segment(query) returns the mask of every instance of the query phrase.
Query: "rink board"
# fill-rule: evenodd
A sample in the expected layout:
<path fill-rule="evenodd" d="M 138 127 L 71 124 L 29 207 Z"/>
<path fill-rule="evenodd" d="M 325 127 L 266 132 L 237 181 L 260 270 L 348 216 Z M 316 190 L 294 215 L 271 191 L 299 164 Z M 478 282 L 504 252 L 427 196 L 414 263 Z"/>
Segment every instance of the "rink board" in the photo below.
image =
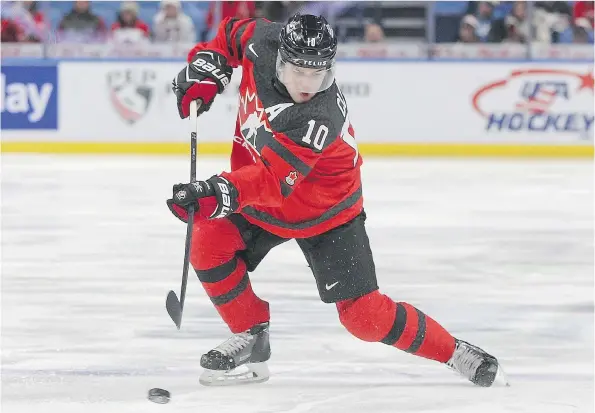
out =
<path fill-rule="evenodd" d="M 471 62 L 342 61 L 337 64 L 339 84 L 348 102 L 349 114 L 361 152 L 366 155 L 441 156 L 524 156 L 593 157 L 593 65 L 582 63 L 497 62 Z M 181 154 L 188 153 L 188 122 L 179 119 L 170 82 L 179 69 L 181 62 L 86 61 L 78 62 L 67 61 L 45 66 L 2 66 L 2 152 Z M 242 73 L 237 69 L 232 83 L 200 119 L 199 138 L 201 154 L 227 154 L 233 137 L 238 100 L 236 96 Z"/>

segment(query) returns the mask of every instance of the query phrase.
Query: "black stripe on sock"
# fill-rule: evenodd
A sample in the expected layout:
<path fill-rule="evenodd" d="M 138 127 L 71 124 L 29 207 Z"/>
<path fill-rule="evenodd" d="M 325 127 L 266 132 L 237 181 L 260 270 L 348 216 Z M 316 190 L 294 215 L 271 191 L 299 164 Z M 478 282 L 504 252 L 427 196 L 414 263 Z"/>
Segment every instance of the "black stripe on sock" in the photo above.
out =
<path fill-rule="evenodd" d="M 425 337 L 426 329 L 426 318 L 425 314 L 416 308 L 418 319 L 418 329 L 414 340 L 408 349 L 404 350 L 405 352 L 413 354 L 417 352 L 422 344 Z"/>
<path fill-rule="evenodd" d="M 227 293 L 214 297 L 210 298 L 214 305 L 219 306 L 227 303 L 231 301 L 237 297 L 248 287 L 249 281 L 248 273 L 245 273 L 243 277 L 236 287 L 235 287 Z"/>
<path fill-rule="evenodd" d="M 396 308 L 395 321 L 394 319 L 393 325 L 388 333 L 385 338 L 381 340 L 382 343 L 393 346 L 398 340 L 401 336 L 403 332 L 406 325 L 407 317 L 406 309 L 401 305 L 397 303 Z"/>
<path fill-rule="evenodd" d="M 201 282 L 211 283 L 215 283 L 221 281 L 226 278 L 233 273 L 237 267 L 237 258 L 234 258 L 227 262 L 221 265 L 211 269 L 205 270 L 196 270 L 196 274 Z"/>

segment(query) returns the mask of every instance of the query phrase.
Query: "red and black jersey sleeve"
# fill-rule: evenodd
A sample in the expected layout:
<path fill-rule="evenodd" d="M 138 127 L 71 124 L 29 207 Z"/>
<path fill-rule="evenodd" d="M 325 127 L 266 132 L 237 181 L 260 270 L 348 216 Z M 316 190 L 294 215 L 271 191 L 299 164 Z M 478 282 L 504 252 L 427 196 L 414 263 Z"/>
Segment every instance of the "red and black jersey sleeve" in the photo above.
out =
<path fill-rule="evenodd" d="M 201 42 L 191 49 L 186 60 L 190 62 L 196 53 L 202 50 L 210 50 L 218 52 L 227 58 L 228 64 L 234 68 L 240 66 L 243 56 L 243 51 L 248 40 L 252 35 L 256 23 L 256 19 L 237 19 L 228 17 L 222 20 L 220 24 L 215 38 L 208 42 Z"/>

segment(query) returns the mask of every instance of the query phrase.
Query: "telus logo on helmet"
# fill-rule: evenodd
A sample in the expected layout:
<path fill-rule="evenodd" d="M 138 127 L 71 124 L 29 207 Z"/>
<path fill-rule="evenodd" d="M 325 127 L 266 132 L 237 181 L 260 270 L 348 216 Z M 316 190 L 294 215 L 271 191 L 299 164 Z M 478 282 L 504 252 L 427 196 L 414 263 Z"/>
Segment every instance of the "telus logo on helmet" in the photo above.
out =
<path fill-rule="evenodd" d="M 326 66 L 328 62 L 326 61 L 316 61 L 308 60 L 304 60 L 300 62 L 304 65 L 313 66 Z"/>
<path fill-rule="evenodd" d="M 230 80 L 226 74 L 221 72 L 215 65 L 211 63 L 199 58 L 194 61 L 193 64 L 200 71 L 208 72 L 212 74 L 212 76 L 220 80 L 224 87 L 225 87 L 229 84 Z"/>

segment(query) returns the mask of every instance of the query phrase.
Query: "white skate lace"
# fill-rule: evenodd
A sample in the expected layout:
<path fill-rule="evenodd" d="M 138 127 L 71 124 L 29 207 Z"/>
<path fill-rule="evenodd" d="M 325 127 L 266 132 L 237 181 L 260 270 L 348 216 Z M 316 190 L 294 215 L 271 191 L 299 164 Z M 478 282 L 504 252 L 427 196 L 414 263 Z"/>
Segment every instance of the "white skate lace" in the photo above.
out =
<path fill-rule="evenodd" d="M 214 349 L 215 350 L 227 356 L 231 356 L 242 350 L 246 346 L 250 343 L 250 341 L 253 336 L 248 333 L 240 333 L 234 335 Z"/>
<path fill-rule="evenodd" d="M 482 357 L 478 355 L 476 351 L 472 348 L 462 344 L 463 345 L 458 345 L 451 359 L 447 364 L 469 379 L 475 376 L 477 370 L 483 361 Z"/>

